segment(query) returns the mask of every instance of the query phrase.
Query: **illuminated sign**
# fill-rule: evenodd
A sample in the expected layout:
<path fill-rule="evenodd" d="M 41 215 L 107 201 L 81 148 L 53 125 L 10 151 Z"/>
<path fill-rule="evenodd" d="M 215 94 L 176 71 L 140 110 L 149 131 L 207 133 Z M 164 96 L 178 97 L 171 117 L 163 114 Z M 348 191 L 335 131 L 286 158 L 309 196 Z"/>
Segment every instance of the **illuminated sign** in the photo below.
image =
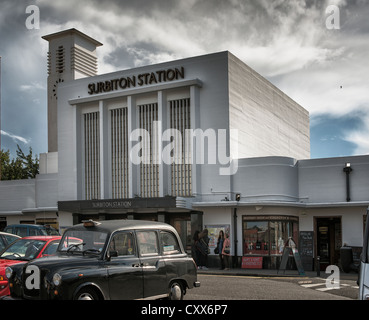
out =
<path fill-rule="evenodd" d="M 153 72 L 144 73 L 136 75 L 118 78 L 110 80 L 102 81 L 97 82 L 88 84 L 88 94 L 92 95 L 101 93 L 110 92 L 118 90 L 123 90 L 129 88 L 133 88 L 147 85 L 151 85 L 160 83 L 173 81 L 175 80 L 184 79 L 184 67 L 180 67 L 178 68 L 172 68 L 164 70 L 160 70 Z"/>

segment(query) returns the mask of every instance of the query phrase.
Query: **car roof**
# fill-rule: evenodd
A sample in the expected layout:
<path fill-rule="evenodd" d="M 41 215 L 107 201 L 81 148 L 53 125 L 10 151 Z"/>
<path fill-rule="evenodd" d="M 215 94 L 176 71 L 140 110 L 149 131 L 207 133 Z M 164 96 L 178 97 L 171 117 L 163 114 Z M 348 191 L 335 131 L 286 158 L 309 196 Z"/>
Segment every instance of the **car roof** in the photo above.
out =
<path fill-rule="evenodd" d="M 176 230 L 168 224 L 160 222 L 140 220 L 105 220 L 103 221 L 98 221 L 96 226 L 92 227 L 84 227 L 83 223 L 74 226 L 70 228 L 75 229 L 82 229 L 84 230 L 89 229 L 97 231 L 113 232 L 119 230 L 145 229 L 149 228 L 152 229 L 159 229 Z"/>
<path fill-rule="evenodd" d="M 0 234 L 3 235 L 10 236 L 14 237 L 21 238 L 20 236 L 10 233 L 0 231 Z"/>
<path fill-rule="evenodd" d="M 53 228 L 52 226 L 48 225 L 31 224 L 12 224 L 7 226 L 4 228 L 13 227 L 20 227 L 18 226 L 26 227 L 43 228 Z"/>
<path fill-rule="evenodd" d="M 45 241 L 58 240 L 59 240 L 63 237 L 61 236 L 47 236 L 39 235 L 37 236 L 28 236 L 21 238 L 24 239 L 41 240 Z"/>

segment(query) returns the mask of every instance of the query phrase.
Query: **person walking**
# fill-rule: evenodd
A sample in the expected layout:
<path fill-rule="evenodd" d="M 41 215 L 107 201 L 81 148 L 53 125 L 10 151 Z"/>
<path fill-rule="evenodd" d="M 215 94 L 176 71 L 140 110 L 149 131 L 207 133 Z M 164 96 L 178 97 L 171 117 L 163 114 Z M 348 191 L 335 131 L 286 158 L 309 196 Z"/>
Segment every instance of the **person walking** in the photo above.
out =
<path fill-rule="evenodd" d="M 198 268 L 200 269 L 207 270 L 207 259 L 209 252 L 209 248 L 208 244 L 209 244 L 208 230 L 206 229 L 204 229 L 199 235 L 199 240 L 197 244 L 197 248 L 199 252 L 199 263 Z"/>
<path fill-rule="evenodd" d="M 199 238 L 199 233 L 201 233 L 197 230 L 196 230 L 193 237 L 193 242 L 191 248 L 191 253 L 194 260 L 197 266 L 199 267 L 199 259 L 200 253 L 197 247 L 198 246 Z"/>
<path fill-rule="evenodd" d="M 214 253 L 219 254 L 220 264 L 220 270 L 223 270 L 225 267 L 224 258 L 222 253 L 224 241 L 224 233 L 222 229 L 219 233 L 219 234 L 217 242 L 217 246 Z"/>
<path fill-rule="evenodd" d="M 227 233 L 226 232 L 225 237 L 222 252 L 223 257 L 225 261 L 225 270 L 229 270 L 230 268 L 230 243 L 229 234 Z"/>

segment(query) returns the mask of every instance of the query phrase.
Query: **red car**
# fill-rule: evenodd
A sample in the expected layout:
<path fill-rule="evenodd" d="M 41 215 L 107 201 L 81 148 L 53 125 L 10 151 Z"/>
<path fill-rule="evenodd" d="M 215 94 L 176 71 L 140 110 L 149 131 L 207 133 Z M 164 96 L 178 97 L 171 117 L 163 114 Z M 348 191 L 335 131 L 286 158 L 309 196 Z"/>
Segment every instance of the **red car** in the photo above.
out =
<path fill-rule="evenodd" d="M 8 285 L 8 281 L 5 275 L 5 269 L 9 266 L 19 263 L 25 262 L 45 256 L 54 254 L 60 242 L 61 236 L 28 236 L 17 240 L 10 245 L 1 252 L 0 257 L 0 297 L 2 296 L 9 295 L 10 293 Z"/>

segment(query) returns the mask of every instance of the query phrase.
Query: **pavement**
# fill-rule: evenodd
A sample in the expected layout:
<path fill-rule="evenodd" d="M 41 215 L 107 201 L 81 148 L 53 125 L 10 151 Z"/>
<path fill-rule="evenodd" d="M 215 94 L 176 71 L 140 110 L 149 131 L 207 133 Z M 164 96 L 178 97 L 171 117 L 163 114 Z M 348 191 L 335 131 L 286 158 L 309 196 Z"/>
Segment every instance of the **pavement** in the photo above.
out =
<path fill-rule="evenodd" d="M 331 274 L 324 271 L 320 271 L 320 275 L 317 271 L 305 271 L 304 274 L 299 274 L 298 270 L 283 270 L 261 269 L 252 269 L 236 268 L 232 268 L 228 270 L 221 270 L 218 268 L 208 268 L 207 270 L 201 269 L 198 270 L 198 274 L 218 275 L 237 276 L 262 277 L 285 277 L 308 278 L 315 278 L 317 277 L 322 278 L 326 278 Z M 358 278 L 358 273 L 354 272 L 346 273 L 341 270 L 339 275 L 341 280 L 349 280 L 356 281 Z"/>

